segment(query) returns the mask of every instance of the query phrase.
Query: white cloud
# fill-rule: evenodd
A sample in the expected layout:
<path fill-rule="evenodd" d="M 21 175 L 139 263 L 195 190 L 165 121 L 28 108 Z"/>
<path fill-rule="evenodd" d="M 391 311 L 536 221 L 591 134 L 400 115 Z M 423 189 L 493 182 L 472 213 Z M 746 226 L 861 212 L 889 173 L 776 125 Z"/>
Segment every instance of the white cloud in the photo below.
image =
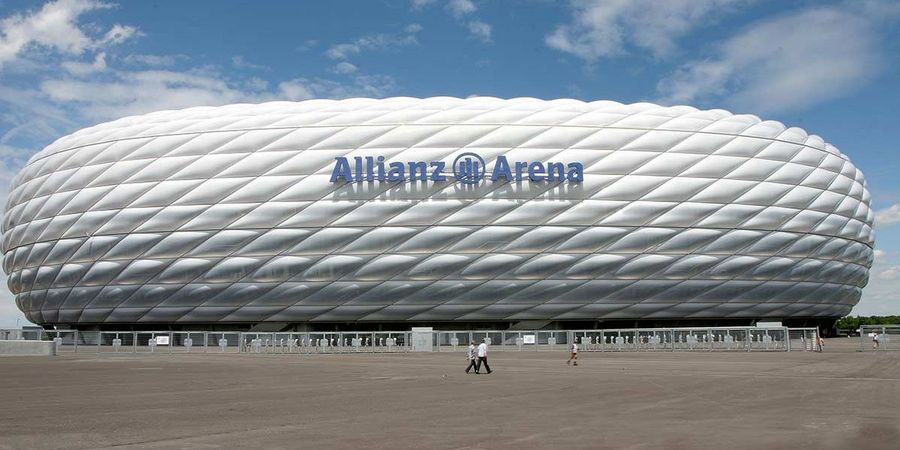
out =
<path fill-rule="evenodd" d="M 421 10 L 427 6 L 431 5 L 436 1 L 434 0 L 412 0 L 411 5 L 414 10 Z"/>
<path fill-rule="evenodd" d="M 852 92 L 880 71 L 882 66 L 879 48 L 875 38 L 877 25 L 875 19 L 848 8 L 827 7 L 806 9 L 787 15 L 754 23 L 736 35 L 717 46 L 713 57 L 689 62 L 657 85 L 663 103 L 685 103 L 721 98 L 731 107 L 760 113 L 793 110 L 805 107 Z"/>
<path fill-rule="evenodd" d="M 70 105 L 89 120 L 101 120 L 118 116 L 143 113 L 154 110 L 180 108 L 199 105 L 219 104 L 237 101 L 243 98 L 242 91 L 231 86 L 224 80 L 207 74 L 161 70 L 146 70 L 148 71 L 116 72 L 110 78 L 83 80 L 78 80 L 67 78 L 50 78 L 40 84 L 41 91 L 53 102 Z"/>
<path fill-rule="evenodd" d="M 265 90 L 266 83 L 254 78 L 244 80 L 228 78 L 219 73 L 199 70 L 184 72 L 164 70 L 147 70 L 143 71 L 115 71 L 103 79 L 78 80 L 64 77 L 47 79 L 40 84 L 42 94 L 51 101 L 77 110 L 78 114 L 90 121 L 104 120 L 159 110 L 244 102 L 258 102 L 276 100 L 302 100 L 317 97 L 384 96 L 394 83 L 390 77 L 357 76 L 348 84 L 319 79 L 298 79 L 280 83 L 277 91 Z"/>
<path fill-rule="evenodd" d="M 46 142 L 79 125 L 73 113 L 62 106 L 51 103 L 37 90 L 30 88 L 23 88 L 7 86 L 0 84 L 0 105 L 4 112 L 0 117 L 0 130 L 5 130 L 0 138 L 0 144 L 14 148 L 25 149 L 30 147 L 35 142 Z"/>
<path fill-rule="evenodd" d="M 74 56 L 80 55 L 90 49 L 97 49 L 120 43 L 137 33 L 137 28 L 115 24 L 101 37 L 92 37 L 79 26 L 78 19 L 84 13 L 95 10 L 109 8 L 110 5 L 92 0 L 59 0 L 44 5 L 40 10 L 25 14 L 15 14 L 0 20 L 0 66 L 16 59 L 24 52 L 34 47 L 47 49 L 60 54 Z"/>
<path fill-rule="evenodd" d="M 445 9 L 461 24 L 465 25 L 471 36 L 485 43 L 492 43 L 492 26 L 488 23 L 476 17 L 475 14 L 479 9 L 472 0 L 449 0 L 445 5 Z M 434 2 L 431 0 L 413 0 L 412 5 L 414 10 L 420 11 Z"/>
<path fill-rule="evenodd" d="M 333 45 L 325 52 L 329 58 L 337 60 L 345 60 L 364 51 L 371 50 L 379 50 L 392 47 L 399 47 L 413 45 L 417 45 L 418 41 L 416 35 L 424 29 L 418 24 L 411 24 L 404 28 L 404 33 L 392 34 L 382 33 L 363 36 L 352 42 Z"/>
<path fill-rule="evenodd" d="M 454 18 L 461 22 L 464 22 L 471 36 L 485 43 L 492 43 L 492 26 L 488 23 L 482 20 L 475 18 L 469 19 L 478 9 L 476 5 L 470 0 L 451 0 L 445 5 Z"/>
<path fill-rule="evenodd" d="M 258 77 L 251 77 L 246 79 L 244 83 L 250 91 L 265 91 L 269 89 L 269 83 L 265 80 Z"/>
<path fill-rule="evenodd" d="M 311 40 L 307 40 L 303 43 L 296 47 L 296 50 L 300 52 L 305 52 L 310 50 L 317 46 L 319 43 L 319 41 L 314 39 L 309 39 Z"/>
<path fill-rule="evenodd" d="M 895 204 L 891 206 L 875 212 L 875 221 L 876 227 L 900 223 L 900 204 Z"/>
<path fill-rule="evenodd" d="M 394 88 L 394 81 L 391 77 L 380 75 L 356 75 L 350 84 L 338 82 L 333 80 L 300 78 L 280 83 L 277 92 L 273 95 L 276 99 L 297 101 L 313 98 L 338 98 L 361 97 L 383 97 Z M 271 96 L 273 94 L 265 94 Z"/>
<path fill-rule="evenodd" d="M 100 47 L 120 44 L 139 33 L 136 27 L 126 26 L 118 24 L 115 24 L 105 35 L 101 40 L 94 44 L 95 47 Z"/>
<path fill-rule="evenodd" d="M 472 35 L 485 42 L 490 42 L 491 40 L 492 26 L 484 22 L 476 20 L 468 22 L 468 27 Z"/>
<path fill-rule="evenodd" d="M 470 0 L 450 0 L 447 4 L 448 9 L 455 17 L 459 18 L 465 15 L 473 13 L 478 10 L 474 3 Z"/>
<path fill-rule="evenodd" d="M 870 277 L 867 286 L 863 289 L 862 296 L 859 304 L 855 306 L 851 314 L 856 315 L 875 315 L 898 314 L 900 310 L 900 301 L 898 301 L 897 292 L 900 292 L 900 266 L 895 256 L 896 252 L 877 249 L 874 252 L 874 261 L 870 271 Z"/>
<path fill-rule="evenodd" d="M 153 67 L 164 67 L 173 66 L 179 58 L 187 59 L 186 57 L 179 55 L 163 55 L 141 54 L 130 54 L 122 58 L 122 62 L 132 65 L 141 65 Z"/>
<path fill-rule="evenodd" d="M 718 17 L 750 2 L 749 0 L 590 0 L 572 2 L 572 22 L 558 27 L 550 34 L 545 37 L 545 41 L 551 48 L 574 55 L 589 62 L 594 62 L 603 57 L 615 56 L 627 53 L 630 46 L 650 51 L 656 58 L 672 54 L 677 48 L 676 41 L 696 28 L 708 25 Z"/>
<path fill-rule="evenodd" d="M 896 266 L 891 266 L 878 272 L 878 277 L 885 280 L 894 280 L 900 278 L 900 265 L 894 265 Z"/>
<path fill-rule="evenodd" d="M 279 84 L 279 91 L 286 100 L 300 101 L 301 100 L 311 99 L 315 97 L 315 94 L 309 80 L 301 79 L 294 80 L 286 81 Z"/>
<path fill-rule="evenodd" d="M 343 61 L 337 64 L 336 64 L 333 70 L 335 73 L 342 74 L 348 74 L 357 72 L 358 70 L 357 66 L 356 66 L 351 63 Z"/>
<path fill-rule="evenodd" d="M 76 128 L 105 120 L 157 110 L 243 102 L 258 102 L 282 99 L 298 100 L 316 97 L 385 96 L 395 84 L 391 77 L 360 73 L 352 63 L 343 60 L 337 64 L 337 71 L 346 77 L 342 81 L 298 77 L 282 82 L 271 88 L 266 80 L 246 74 L 224 72 L 215 66 L 197 66 L 173 70 L 177 62 L 190 60 L 183 55 L 130 54 L 124 57 L 115 56 L 114 47 L 141 33 L 135 27 L 119 24 L 101 27 L 95 23 L 83 24 L 77 19 L 86 12 L 112 7 L 94 0 L 61 0 L 50 3 L 35 11 L 13 14 L 0 20 L 0 62 L 16 62 L 8 67 L 16 71 L 18 85 L 0 83 L 0 130 L 4 130 L 0 142 L 8 151 L 32 152 L 38 149 L 26 149 L 36 142 L 47 142 Z M 355 51 L 416 43 L 414 36 L 423 29 L 420 24 L 410 24 L 398 35 L 376 35 L 363 37 L 351 44 L 358 47 Z M 237 54 L 230 61 L 232 66 L 244 69 L 265 69 Z M 32 46 L 39 46 L 53 52 L 54 57 L 29 58 L 25 53 Z"/>
<path fill-rule="evenodd" d="M 106 55 L 104 52 L 100 52 L 95 57 L 94 61 L 91 63 L 87 63 L 76 61 L 66 61 L 61 63 L 61 67 L 68 71 L 70 73 L 77 76 L 82 76 L 105 70 L 107 68 Z"/>
<path fill-rule="evenodd" d="M 267 82 L 258 78 L 238 79 L 229 79 L 220 73 L 197 70 L 186 72 L 159 70 L 114 72 L 104 80 L 75 80 L 68 78 L 48 79 L 41 84 L 42 94 L 55 104 L 61 104 L 75 111 L 88 122 L 94 122 L 154 111 L 199 106 L 211 106 L 244 102 L 254 103 L 279 100 L 299 101 L 315 98 L 344 98 L 357 96 L 383 97 L 393 88 L 394 80 L 387 76 L 355 75 L 347 82 L 316 78 L 296 78 L 278 83 L 274 88 L 270 88 Z"/>
<path fill-rule="evenodd" d="M 5 200 L 9 184 L 19 168 L 28 160 L 27 156 L 29 152 L 24 149 L 19 148 L 3 144 L 0 144 L 0 198 Z"/>
<path fill-rule="evenodd" d="M 347 43 L 342 44 L 337 44 L 330 47 L 326 53 L 329 58 L 334 59 L 347 59 L 350 55 L 359 53 L 361 51 L 361 47 L 359 45 Z"/>
<path fill-rule="evenodd" d="M 243 69 L 258 70 L 268 70 L 269 68 L 264 65 L 255 64 L 248 61 L 241 55 L 237 55 L 232 57 L 232 64 L 237 68 Z"/>
<path fill-rule="evenodd" d="M 898 302 L 897 293 L 900 288 L 900 279 L 896 278 L 892 279 L 884 279 L 880 277 L 874 276 L 869 280 L 869 284 L 863 289 L 861 301 L 852 309 L 851 315 L 895 315 L 900 313 L 900 302 Z"/>

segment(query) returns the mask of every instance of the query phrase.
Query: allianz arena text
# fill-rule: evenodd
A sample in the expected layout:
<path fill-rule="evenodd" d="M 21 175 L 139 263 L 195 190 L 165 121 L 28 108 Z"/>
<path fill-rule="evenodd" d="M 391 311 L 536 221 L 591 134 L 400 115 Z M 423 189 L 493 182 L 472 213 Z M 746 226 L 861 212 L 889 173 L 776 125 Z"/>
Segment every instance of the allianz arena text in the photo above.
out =
<path fill-rule="evenodd" d="M 537 325 L 624 321 L 629 323 L 824 320 L 846 315 L 859 300 L 873 260 L 873 214 L 864 176 L 838 149 L 804 130 L 725 111 L 597 101 L 441 97 L 329 100 L 201 107 L 124 118 L 64 136 L 32 157 L 12 183 L 3 221 L 3 266 L 16 301 L 29 320 L 42 325 L 109 328 L 218 326 L 244 328 L 256 325 L 336 327 L 433 325 L 453 328 L 471 324 L 506 326 L 526 321 Z"/>

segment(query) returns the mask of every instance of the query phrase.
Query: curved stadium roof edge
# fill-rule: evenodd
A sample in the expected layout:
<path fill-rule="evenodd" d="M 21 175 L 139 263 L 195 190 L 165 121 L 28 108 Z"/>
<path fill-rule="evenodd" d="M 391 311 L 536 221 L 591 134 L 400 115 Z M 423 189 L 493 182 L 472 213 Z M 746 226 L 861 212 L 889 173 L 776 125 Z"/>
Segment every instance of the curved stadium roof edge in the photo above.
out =
<path fill-rule="evenodd" d="M 168 122 L 188 116 L 197 121 L 208 120 L 211 126 L 221 130 L 241 129 L 233 126 L 222 127 L 218 120 L 225 116 L 231 118 L 256 116 L 261 113 L 272 114 L 295 114 L 313 111 L 328 112 L 360 111 L 359 104 L 396 111 L 411 103 L 434 107 L 420 109 L 444 111 L 461 107 L 470 109 L 473 102 L 485 104 L 503 105 L 503 109 L 512 110 L 529 105 L 554 105 L 548 110 L 582 113 L 601 113 L 608 112 L 621 115 L 624 110 L 628 116 L 656 116 L 662 118 L 676 118 L 715 122 L 728 118 L 747 127 L 739 132 L 744 136 L 772 139 L 784 134 L 779 140 L 810 146 L 832 152 L 841 153 L 817 135 L 808 133 L 802 128 L 785 126 L 781 121 L 763 120 L 752 114 L 735 114 L 723 109 L 712 109 L 704 110 L 685 105 L 664 106 L 648 102 L 626 104 L 607 100 L 600 100 L 589 102 L 573 99 L 544 100 L 530 97 L 521 97 L 506 99 L 491 97 L 472 97 L 464 98 L 439 96 L 426 98 L 402 97 L 392 97 L 381 99 L 366 98 L 328 99 L 316 99 L 297 102 L 289 101 L 275 101 L 260 103 L 239 103 L 220 106 L 200 106 L 181 109 L 163 110 L 128 116 L 82 129 L 57 140 L 31 158 L 40 158 L 59 151 L 77 148 L 79 144 L 67 144 L 66 141 L 82 138 L 99 128 L 126 127 L 134 121 L 143 126 L 153 122 L 153 118 L 161 118 L 160 122 Z M 655 124 L 650 128 L 677 131 L 714 133 L 717 131 L 687 127 L 679 128 L 670 124 L 662 128 Z M 412 120 L 389 123 L 372 122 L 368 125 L 434 125 L 439 123 Z M 543 123 L 527 123 L 528 125 L 567 126 L 566 123 L 547 122 Z M 316 126 L 308 123 L 281 126 L 284 128 Z M 611 128 L 626 128 L 612 123 L 604 125 Z M 317 126 L 338 126 L 342 123 L 329 123 Z M 193 127 L 189 132 L 210 131 Z M 131 138 L 153 136 L 150 134 L 142 134 Z M 269 126 L 246 129 L 275 128 Z M 173 132 L 160 132 L 159 135 L 167 135 Z M 445 102 L 450 102 L 454 105 L 449 108 Z M 215 113 L 206 117 L 201 113 Z M 733 133 L 737 128 L 723 132 Z M 484 122 L 470 122 L 475 125 Z"/>

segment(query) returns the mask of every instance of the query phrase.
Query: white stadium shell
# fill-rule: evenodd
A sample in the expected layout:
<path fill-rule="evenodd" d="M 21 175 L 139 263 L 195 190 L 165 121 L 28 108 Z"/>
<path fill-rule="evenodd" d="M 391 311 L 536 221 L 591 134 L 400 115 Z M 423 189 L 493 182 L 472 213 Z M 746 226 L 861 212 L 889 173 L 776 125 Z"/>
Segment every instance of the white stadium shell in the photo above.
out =
<path fill-rule="evenodd" d="M 12 183 L 3 221 L 3 266 L 18 306 L 35 324 L 106 327 L 289 324 L 518 322 L 711 320 L 818 319 L 845 316 L 859 300 L 873 260 L 873 215 L 863 174 L 836 148 L 798 128 L 720 110 L 597 101 L 441 97 L 329 100 L 201 107 L 129 117 L 88 128 L 62 138 L 33 156 Z"/>

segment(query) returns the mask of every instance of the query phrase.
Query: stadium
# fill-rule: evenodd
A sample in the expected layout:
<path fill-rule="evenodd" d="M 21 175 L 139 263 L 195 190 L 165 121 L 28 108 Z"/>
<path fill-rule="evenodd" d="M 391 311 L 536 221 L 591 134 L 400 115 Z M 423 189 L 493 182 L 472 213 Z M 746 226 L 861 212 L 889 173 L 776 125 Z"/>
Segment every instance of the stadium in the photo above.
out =
<path fill-rule="evenodd" d="M 423 325 L 443 329 L 528 327 L 669 326 L 708 324 L 751 324 L 762 321 L 820 325 L 847 314 L 859 300 L 873 260 L 873 214 L 864 176 L 837 148 L 800 129 L 728 111 L 599 101 L 438 97 L 328 100 L 201 107 L 122 118 L 64 136 L 32 157 L 13 181 L 3 220 L 3 267 L 18 306 L 30 321 L 46 327 L 111 330 L 146 329 L 403 329 Z"/>

